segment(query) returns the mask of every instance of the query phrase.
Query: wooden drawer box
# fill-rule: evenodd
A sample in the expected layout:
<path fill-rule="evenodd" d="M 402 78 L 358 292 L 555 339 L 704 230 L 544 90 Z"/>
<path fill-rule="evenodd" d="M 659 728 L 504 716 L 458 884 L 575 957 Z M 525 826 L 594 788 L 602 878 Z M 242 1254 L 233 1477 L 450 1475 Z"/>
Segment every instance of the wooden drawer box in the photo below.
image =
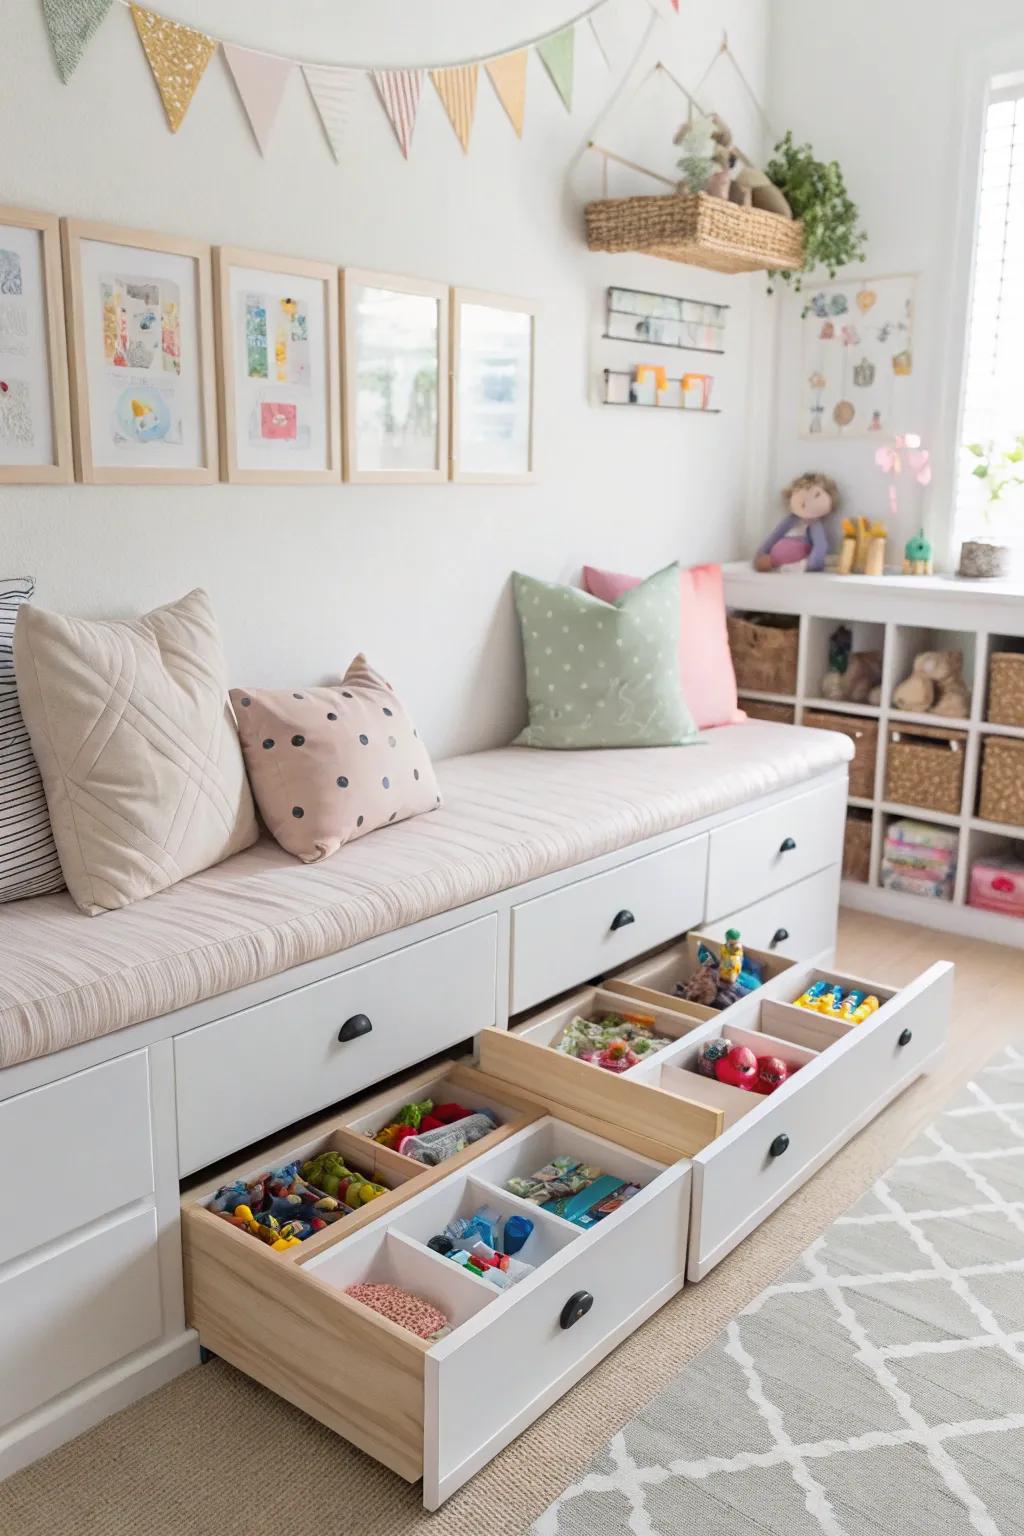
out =
<path fill-rule="evenodd" d="M 612 970 L 699 922 L 703 914 L 709 839 L 703 834 L 513 907 L 510 1012 L 516 1014 L 587 979 Z"/>
<path fill-rule="evenodd" d="M 803 725 L 810 728 L 836 731 L 847 736 L 854 745 L 854 756 L 849 765 L 848 793 L 856 798 L 874 799 L 878 738 L 878 722 L 870 718 L 809 709 L 804 711 Z"/>
<path fill-rule="evenodd" d="M 494 1022 L 496 1007 L 497 917 L 489 915 L 175 1038 L 175 1053 L 180 1173 L 188 1174 L 316 1111 L 351 1096 L 370 1083 L 473 1036 L 485 1021 Z M 224 1084 L 237 1083 L 237 1093 L 225 1095 Z"/>
<path fill-rule="evenodd" d="M 993 652 L 990 658 L 987 718 L 989 722 L 1019 727 L 1024 727 L 1024 652 Z"/>
<path fill-rule="evenodd" d="M 886 763 L 885 798 L 892 803 L 923 808 L 953 815 L 960 815 L 967 737 L 965 733 L 924 726 L 892 728 L 889 733 Z"/>
<path fill-rule="evenodd" d="M 981 786 L 978 814 L 982 819 L 1024 827 L 1024 740 L 986 735 L 982 745 Z"/>
<path fill-rule="evenodd" d="M 806 794 L 793 797 L 712 831 L 709 835 L 709 854 L 705 922 L 718 920 L 841 860 L 847 789 L 845 779 L 838 779 Z"/>

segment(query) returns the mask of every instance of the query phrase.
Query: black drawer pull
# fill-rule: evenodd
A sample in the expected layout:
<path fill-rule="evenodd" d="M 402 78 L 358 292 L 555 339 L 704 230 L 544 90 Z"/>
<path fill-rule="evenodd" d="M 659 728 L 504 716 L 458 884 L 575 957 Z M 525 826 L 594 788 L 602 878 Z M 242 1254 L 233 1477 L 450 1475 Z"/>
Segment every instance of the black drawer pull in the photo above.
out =
<path fill-rule="evenodd" d="M 787 1151 L 790 1145 L 790 1138 L 786 1133 L 780 1133 L 771 1143 L 769 1149 L 770 1156 L 774 1158 L 779 1157 Z"/>
<path fill-rule="evenodd" d="M 910 1043 L 913 1037 L 912 1032 L 909 1028 L 905 1028 L 898 1038 L 898 1045 L 903 1048 Z"/>
<path fill-rule="evenodd" d="M 373 1027 L 370 1018 L 364 1014 L 360 1013 L 352 1016 L 344 1022 L 339 1031 L 338 1038 L 339 1043 L 346 1043 L 370 1033 Z"/>
<path fill-rule="evenodd" d="M 627 909 L 622 909 L 616 914 L 611 923 L 611 931 L 616 931 L 635 922 L 635 917 L 633 913 Z"/>
<path fill-rule="evenodd" d="M 594 1299 L 591 1293 L 584 1291 L 578 1291 L 571 1296 L 565 1304 L 559 1317 L 560 1327 L 564 1330 L 570 1328 L 582 1319 L 592 1308 Z"/>
<path fill-rule="evenodd" d="M 792 837 L 786 837 L 782 842 L 779 849 L 780 853 L 795 851 L 797 845 L 795 841 Z"/>
<path fill-rule="evenodd" d="M 789 932 L 785 927 L 780 927 L 775 932 L 770 942 L 770 949 L 775 949 L 779 944 L 789 940 L 790 936 Z"/>

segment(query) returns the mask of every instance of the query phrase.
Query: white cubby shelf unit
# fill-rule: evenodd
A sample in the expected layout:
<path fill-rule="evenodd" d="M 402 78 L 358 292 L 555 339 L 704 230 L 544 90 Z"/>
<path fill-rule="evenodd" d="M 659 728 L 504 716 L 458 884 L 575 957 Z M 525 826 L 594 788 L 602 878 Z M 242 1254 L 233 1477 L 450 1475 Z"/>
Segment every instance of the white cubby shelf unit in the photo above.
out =
<path fill-rule="evenodd" d="M 1024 919 L 968 905 L 970 869 L 975 860 L 998 852 L 1024 860 L 1024 827 L 985 820 L 978 816 L 983 741 L 989 735 L 1024 739 L 1024 728 L 986 721 L 990 655 L 996 651 L 1024 651 L 1024 583 L 970 582 L 951 577 L 865 576 L 754 571 L 746 561 L 725 565 L 725 594 L 728 611 L 745 616 L 786 615 L 799 618 L 798 666 L 795 692 L 759 693 L 740 690 L 741 708 L 745 699 L 791 706 L 797 725 L 811 709 L 877 720 L 878 746 L 872 797 L 850 797 L 849 806 L 871 817 L 871 848 L 868 881 L 842 880 L 841 901 L 847 906 L 1003 944 L 1024 947 Z M 928 725 L 965 733 L 963 789 L 959 813 L 949 814 L 887 800 L 885 790 L 889 730 L 898 726 Z M 901 816 L 958 831 L 957 870 L 952 901 L 891 891 L 881 886 L 880 871 L 886 827 Z M 925 649 L 963 651 L 965 681 L 972 695 L 966 719 L 902 712 L 892 707 L 893 690 L 910 671 L 915 654 Z M 877 705 L 831 701 L 821 696 L 821 680 L 827 668 L 829 635 L 841 623 L 853 630 L 853 650 L 882 650 L 881 702 Z"/>

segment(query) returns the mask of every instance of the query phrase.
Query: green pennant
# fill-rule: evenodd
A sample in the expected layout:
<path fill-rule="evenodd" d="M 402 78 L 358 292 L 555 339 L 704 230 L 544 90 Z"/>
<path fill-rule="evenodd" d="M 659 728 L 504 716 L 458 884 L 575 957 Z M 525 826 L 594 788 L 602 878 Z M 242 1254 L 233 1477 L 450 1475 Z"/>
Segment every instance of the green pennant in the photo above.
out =
<path fill-rule="evenodd" d="M 574 71 L 574 46 L 575 32 L 572 26 L 536 44 L 537 52 L 567 109 L 572 110 Z"/>
<path fill-rule="evenodd" d="M 108 13 L 113 0 L 43 0 L 43 9 L 57 66 L 62 82 L 67 83 L 80 62 L 86 48 Z"/>

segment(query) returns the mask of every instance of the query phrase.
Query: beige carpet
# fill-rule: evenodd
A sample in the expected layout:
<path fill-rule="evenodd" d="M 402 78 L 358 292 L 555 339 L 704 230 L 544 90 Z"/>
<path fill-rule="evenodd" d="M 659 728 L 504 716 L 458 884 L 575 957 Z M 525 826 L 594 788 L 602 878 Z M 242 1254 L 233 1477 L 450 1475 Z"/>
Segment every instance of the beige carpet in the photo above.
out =
<path fill-rule="evenodd" d="M 409 1536 L 430 1531 L 431 1536 L 520 1536 L 603 1444 L 749 1301 L 853 1201 L 934 1114 L 959 1083 L 1019 1031 L 1024 959 L 1020 951 L 992 947 L 848 912 L 841 923 L 839 967 L 879 980 L 901 982 L 935 959 L 950 958 L 959 965 L 951 1045 L 938 1071 L 909 1090 L 698 1286 L 690 1286 L 432 1516 L 422 1511 L 419 1489 L 403 1483 L 321 1427 L 219 1361 L 196 1369 L 0 1486 L 0 1532 L 5 1536 Z M 501 1360 L 494 1361 L 495 1390 L 500 1391 Z"/>

